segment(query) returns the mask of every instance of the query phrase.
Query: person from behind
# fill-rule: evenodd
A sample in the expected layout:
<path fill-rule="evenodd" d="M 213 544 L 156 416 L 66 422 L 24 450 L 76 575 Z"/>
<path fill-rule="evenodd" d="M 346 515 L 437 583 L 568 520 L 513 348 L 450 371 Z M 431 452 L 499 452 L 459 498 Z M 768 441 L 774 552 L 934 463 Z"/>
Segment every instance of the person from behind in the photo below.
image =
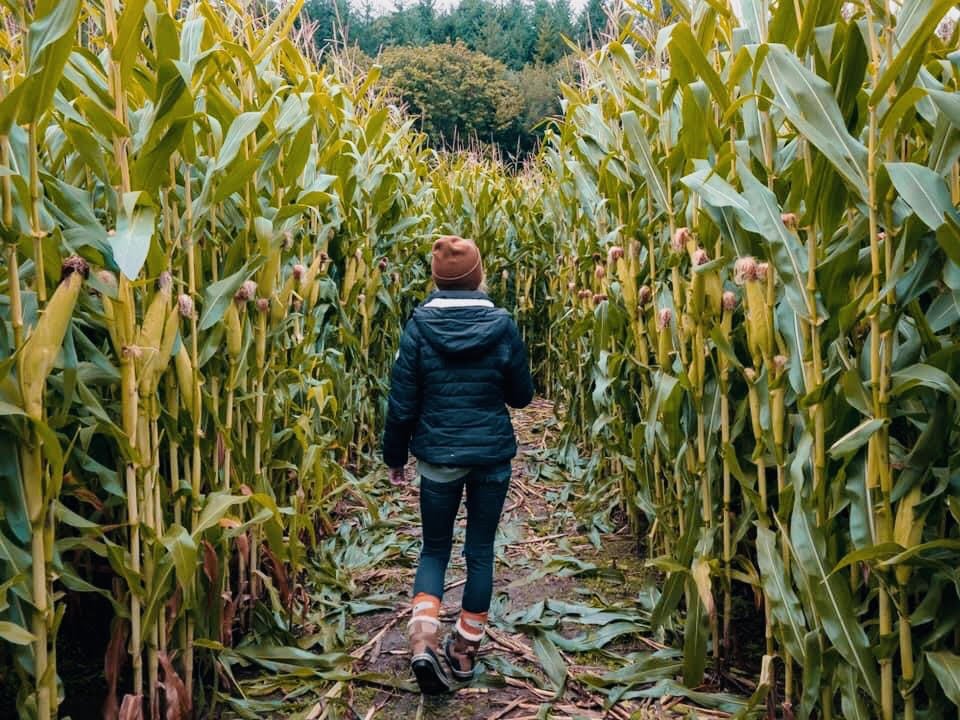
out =
<path fill-rule="evenodd" d="M 454 682 L 472 679 L 492 597 L 495 537 L 510 480 L 517 443 L 507 406 L 521 409 L 531 402 L 534 392 L 526 348 L 510 313 L 495 306 L 484 290 L 484 275 L 481 255 L 474 241 L 455 236 L 437 238 L 432 250 L 432 277 L 436 288 L 414 312 L 403 333 L 392 373 L 382 453 L 393 483 L 402 483 L 409 451 L 417 458 L 421 479 L 419 499 L 423 541 L 413 589 L 412 617 L 408 624 L 412 668 L 423 694 L 435 694 L 451 690 Z M 468 572 L 459 617 L 442 651 L 450 672 L 443 664 L 439 647 L 439 617 L 456 518 L 465 494 L 467 519 L 464 553 Z"/>

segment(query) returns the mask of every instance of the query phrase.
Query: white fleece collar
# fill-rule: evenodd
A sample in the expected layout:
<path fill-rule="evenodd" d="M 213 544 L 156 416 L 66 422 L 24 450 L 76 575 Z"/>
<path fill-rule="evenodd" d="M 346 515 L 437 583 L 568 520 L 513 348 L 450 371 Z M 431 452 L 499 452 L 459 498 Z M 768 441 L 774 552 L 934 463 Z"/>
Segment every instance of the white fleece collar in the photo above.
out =
<path fill-rule="evenodd" d="M 451 298 L 437 297 L 427 303 L 422 307 L 429 308 L 473 307 L 495 307 L 493 302 L 487 299 L 477 298 Z"/>

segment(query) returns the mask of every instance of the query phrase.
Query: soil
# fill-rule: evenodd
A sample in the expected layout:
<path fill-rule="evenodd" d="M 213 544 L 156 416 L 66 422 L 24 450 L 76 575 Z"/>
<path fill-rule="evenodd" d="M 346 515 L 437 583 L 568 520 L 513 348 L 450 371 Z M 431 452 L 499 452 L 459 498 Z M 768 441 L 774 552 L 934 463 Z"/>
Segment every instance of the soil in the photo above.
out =
<path fill-rule="evenodd" d="M 578 530 L 572 511 L 557 500 L 565 480 L 553 480 L 560 472 L 537 473 L 538 458 L 549 445 L 553 406 L 540 400 L 530 408 L 514 415 L 521 447 L 501 525 L 502 534 L 510 537 L 499 543 L 495 596 L 488 636 L 481 650 L 482 670 L 473 685 L 439 698 L 423 698 L 414 687 L 400 690 L 351 683 L 342 698 L 356 716 L 365 720 L 435 719 L 506 720 L 538 717 L 543 703 L 551 704 L 550 718 L 616 718 L 643 717 L 679 717 L 650 700 L 621 703 L 612 710 L 604 710 L 605 697 L 582 682 L 579 676 L 601 674 L 624 664 L 622 659 L 633 653 L 664 648 L 652 639 L 635 634 L 622 635 L 600 649 L 581 653 L 565 652 L 570 680 L 557 696 L 532 647 L 532 634 L 509 631 L 500 626 L 504 619 L 549 599 L 595 606 L 597 610 L 626 608 L 642 615 L 636 592 L 651 581 L 651 572 L 638 555 L 638 545 L 626 526 L 602 537 L 599 550 Z M 400 596 L 394 610 L 361 616 L 354 621 L 354 654 L 360 654 L 355 671 L 382 673 L 402 683 L 412 680 L 404 628 L 414 570 L 409 564 L 391 569 L 388 589 L 381 581 L 367 589 L 373 594 L 396 590 Z M 442 601 L 443 638 L 458 613 L 464 569 L 456 547 L 447 580 L 452 587 Z M 573 557 L 596 568 L 586 573 L 542 572 L 553 557 Z M 497 656 L 528 673 L 529 677 L 504 677 L 495 671 Z M 557 629 L 562 637 L 572 638 L 589 629 L 578 623 L 561 621 Z"/>
<path fill-rule="evenodd" d="M 513 416 L 521 446 L 498 534 L 495 588 L 490 622 L 475 681 L 444 697 L 424 698 L 413 681 L 405 632 L 420 534 L 415 482 L 377 497 L 392 515 L 371 524 L 360 506 L 344 499 L 330 517 L 351 527 L 347 542 L 354 557 L 376 552 L 386 546 L 390 552 L 355 569 L 337 565 L 337 573 L 350 574 L 350 601 L 384 606 L 384 598 L 393 599 L 393 608 L 347 617 L 345 652 L 356 658 L 340 682 L 292 677 L 273 683 L 264 669 L 252 665 L 236 669 L 240 689 L 252 704 L 244 708 L 219 701 L 213 713 L 199 709 L 200 717 L 293 718 L 300 720 L 533 720 L 540 717 L 564 720 L 703 717 L 728 717 L 722 712 L 694 707 L 689 700 L 678 697 L 619 697 L 612 707 L 605 707 L 613 684 L 602 677 L 654 654 L 676 657 L 683 638 L 649 632 L 650 588 L 659 585 L 659 576 L 647 566 L 635 536 L 616 509 L 599 520 L 610 532 L 589 538 L 572 509 L 585 493 L 550 459 L 556 420 L 551 403 L 541 400 Z M 70 704 L 62 709 L 76 720 L 99 717 L 104 692 L 103 655 L 111 614 L 89 601 L 69 609 L 60 633 L 61 669 Z M 459 610 L 466 568 L 459 550 L 466 521 L 461 515 L 441 613 L 445 638 Z M 731 689 L 749 693 L 749 681 L 737 688 L 727 673 L 713 672 L 702 694 Z M 763 633 L 747 597 L 737 597 L 735 621 Z M 544 642 L 552 647 L 565 680 L 559 684 L 544 667 Z M 593 634 L 619 622 L 623 630 L 599 642 Z M 733 650 L 743 660 L 759 657 L 756 648 L 744 645 Z M 649 689 L 659 678 L 629 682 L 623 690 Z M 590 620 L 598 613 L 615 613 L 618 620 Z M 303 629 L 301 648 L 314 650 Z"/>

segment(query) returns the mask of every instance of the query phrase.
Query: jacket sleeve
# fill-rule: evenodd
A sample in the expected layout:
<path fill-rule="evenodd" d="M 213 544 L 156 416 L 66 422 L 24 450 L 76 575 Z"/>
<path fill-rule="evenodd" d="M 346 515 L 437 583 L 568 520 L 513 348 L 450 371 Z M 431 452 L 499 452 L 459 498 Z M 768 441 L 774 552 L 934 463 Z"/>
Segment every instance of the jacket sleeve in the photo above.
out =
<path fill-rule="evenodd" d="M 529 366 L 528 355 L 525 345 L 515 324 L 511 322 L 509 353 L 505 375 L 504 396 L 507 404 L 514 408 L 523 408 L 530 404 L 534 395 L 534 388 Z"/>
<path fill-rule="evenodd" d="M 413 323 L 409 321 L 401 338 L 399 351 L 393 366 L 383 442 L 383 456 L 385 464 L 391 468 L 404 467 L 408 458 L 408 447 L 419 417 L 420 409 L 419 352 Z"/>

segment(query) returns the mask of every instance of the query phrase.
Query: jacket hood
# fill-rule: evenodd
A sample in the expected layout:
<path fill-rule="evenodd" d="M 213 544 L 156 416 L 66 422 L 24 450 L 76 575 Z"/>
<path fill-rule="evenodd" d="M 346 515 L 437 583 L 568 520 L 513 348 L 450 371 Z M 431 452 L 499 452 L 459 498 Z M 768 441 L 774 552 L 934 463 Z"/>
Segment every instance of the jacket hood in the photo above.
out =
<path fill-rule="evenodd" d="M 440 353 L 446 355 L 465 356 L 481 354 L 497 343 L 510 326 L 510 316 L 505 310 L 496 307 L 485 293 L 477 291 L 439 291 L 430 295 L 423 304 L 415 309 L 412 318 L 423 337 Z"/>

